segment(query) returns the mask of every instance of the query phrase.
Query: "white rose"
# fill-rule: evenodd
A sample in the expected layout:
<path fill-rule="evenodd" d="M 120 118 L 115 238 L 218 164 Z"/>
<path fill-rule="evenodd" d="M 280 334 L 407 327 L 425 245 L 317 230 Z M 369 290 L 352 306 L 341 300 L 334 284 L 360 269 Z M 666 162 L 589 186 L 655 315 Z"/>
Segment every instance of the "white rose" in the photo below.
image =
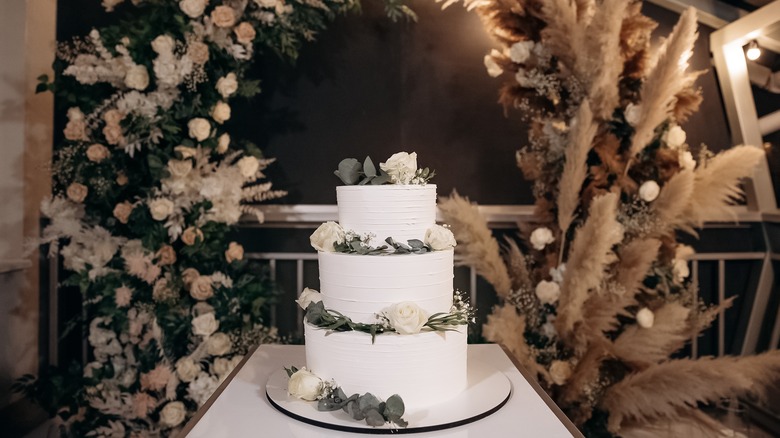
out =
<path fill-rule="evenodd" d="M 530 237 L 530 241 L 533 247 L 537 250 L 543 250 L 547 244 L 549 244 L 555 241 L 552 231 L 548 228 L 544 227 L 540 227 L 533 231 Z"/>
<path fill-rule="evenodd" d="M 325 385 L 323 381 L 305 368 L 301 368 L 290 376 L 288 383 L 288 393 L 293 396 L 304 400 L 311 401 L 315 400 L 322 395 Z"/>
<path fill-rule="evenodd" d="M 127 87 L 141 91 L 147 88 L 149 84 L 149 75 L 147 70 L 145 66 L 141 65 L 135 65 L 129 68 L 125 76 L 124 82 Z"/>
<path fill-rule="evenodd" d="M 191 18 L 197 18 L 203 14 L 207 5 L 207 0 L 180 0 L 179 5 L 180 9 L 188 16 Z"/>
<path fill-rule="evenodd" d="M 687 135 L 683 129 L 679 125 L 675 125 L 665 132 L 663 136 L 663 140 L 669 147 L 674 149 L 680 147 L 685 143 Z"/>
<path fill-rule="evenodd" d="M 162 221 L 166 219 L 173 213 L 174 209 L 174 203 L 170 200 L 166 198 L 158 198 L 149 202 L 149 207 L 151 214 L 154 219 L 158 221 Z"/>
<path fill-rule="evenodd" d="M 232 347 L 232 343 L 228 334 L 223 333 L 219 332 L 211 335 L 206 342 L 207 342 L 207 351 L 209 355 L 216 356 L 221 356 L 227 354 L 231 351 Z"/>
<path fill-rule="evenodd" d="M 639 123 L 641 115 L 642 110 L 640 105 L 635 105 L 631 103 L 627 105 L 625 110 L 624 115 L 626 122 L 635 127 Z"/>
<path fill-rule="evenodd" d="M 638 325 L 643 328 L 652 328 L 654 323 L 654 313 L 649 309 L 645 307 L 639 310 L 636 315 L 636 320 Z"/>
<path fill-rule="evenodd" d="M 109 150 L 104 146 L 100 144 L 97 143 L 90 145 L 86 152 L 87 158 L 91 161 L 99 163 L 110 156 Z"/>
<path fill-rule="evenodd" d="M 655 200 L 658 196 L 660 192 L 660 187 L 654 180 L 650 180 L 644 182 L 639 188 L 639 198 L 646 202 L 651 202 Z"/>
<path fill-rule="evenodd" d="M 417 154 L 414 152 L 410 154 L 406 152 L 400 152 L 395 154 L 394 154 L 385 162 L 380 164 L 380 168 L 386 172 L 390 176 L 393 183 L 400 184 L 409 184 L 417 170 Z"/>
<path fill-rule="evenodd" d="M 259 169 L 259 162 L 256 157 L 250 156 L 246 156 L 238 160 L 237 165 L 241 173 L 245 178 L 249 178 L 255 175 Z"/>
<path fill-rule="evenodd" d="M 318 251 L 329 252 L 335 252 L 334 244 L 339 244 L 345 242 L 345 232 L 341 226 L 337 223 L 332 221 L 328 221 L 319 226 L 310 237 L 310 242 L 313 248 Z"/>
<path fill-rule="evenodd" d="M 198 276 L 189 284 L 190 294 L 194 299 L 201 301 L 205 300 L 213 296 L 212 279 L 208 276 Z"/>
<path fill-rule="evenodd" d="M 186 417 L 187 410 L 184 404 L 178 400 L 173 402 L 169 402 L 160 412 L 160 422 L 167 427 L 174 427 L 182 423 Z"/>
<path fill-rule="evenodd" d="M 692 155 L 691 151 L 681 151 L 678 158 L 678 163 L 681 168 L 685 170 L 694 170 L 697 164 Z"/>
<path fill-rule="evenodd" d="M 572 368 L 570 363 L 565 361 L 560 361 L 556 360 L 551 363 L 550 369 L 550 375 L 552 379 L 554 384 L 559 385 L 559 386 L 565 384 L 572 375 Z"/>
<path fill-rule="evenodd" d="M 221 101 L 216 104 L 212 110 L 211 115 L 214 120 L 218 123 L 221 124 L 230 119 L 231 115 L 231 110 L 230 106 L 225 102 Z"/>
<path fill-rule="evenodd" d="M 177 178 L 182 178 L 189 174 L 193 166 L 191 160 L 169 160 L 167 166 L 169 171 L 171 175 Z"/>
<path fill-rule="evenodd" d="M 219 357 L 215 359 L 213 363 L 213 372 L 221 378 L 225 377 L 231 372 L 234 367 L 231 360 L 224 358 Z"/>
<path fill-rule="evenodd" d="M 168 35 L 160 35 L 154 39 L 151 44 L 154 51 L 158 54 L 172 54 L 175 47 L 175 42 L 173 38 Z"/>
<path fill-rule="evenodd" d="M 391 306 L 383 312 L 389 321 L 391 326 L 400 334 L 415 334 L 419 332 L 427 322 L 429 317 L 425 311 L 413 302 L 402 302 Z"/>
<path fill-rule="evenodd" d="M 522 41 L 512 45 L 509 52 L 511 60 L 516 63 L 524 63 L 529 57 L 533 49 L 534 45 L 534 41 Z"/>
<path fill-rule="evenodd" d="M 176 373 L 180 379 L 184 382 L 189 382 L 193 380 L 197 377 L 201 370 L 201 365 L 188 357 L 186 357 L 179 360 L 176 364 Z"/>
<path fill-rule="evenodd" d="M 230 138 L 229 134 L 225 133 L 223 133 L 218 139 L 218 144 L 216 150 L 216 152 L 220 154 L 224 154 L 227 150 L 229 146 L 230 142 Z"/>
<path fill-rule="evenodd" d="M 188 122 L 188 131 L 190 137 L 195 139 L 199 141 L 203 141 L 209 137 L 211 130 L 211 126 L 207 119 L 201 118 L 194 118 Z"/>
<path fill-rule="evenodd" d="M 453 234 L 451 230 L 441 225 L 434 225 L 426 231 L 424 238 L 424 242 L 434 250 L 444 250 L 452 248 L 457 245 Z"/>
<path fill-rule="evenodd" d="M 179 145 L 174 148 L 174 151 L 180 153 L 183 159 L 189 158 L 193 157 L 197 155 L 197 149 L 190 147 Z"/>
<path fill-rule="evenodd" d="M 218 79 L 216 86 L 216 88 L 220 95 L 224 98 L 228 97 L 236 92 L 238 88 L 238 84 L 236 74 L 231 72 L 225 76 Z"/>
<path fill-rule="evenodd" d="M 219 325 L 219 321 L 217 321 L 213 312 L 209 312 L 211 313 L 206 313 L 193 318 L 192 322 L 193 332 L 194 334 L 206 337 L 211 335 L 218 329 Z"/>
<path fill-rule="evenodd" d="M 535 289 L 535 294 L 542 304 L 551 304 L 555 303 L 558 299 L 560 295 L 560 287 L 558 283 L 551 281 L 541 280 L 537 285 Z"/>
<path fill-rule="evenodd" d="M 299 297 L 295 302 L 299 304 L 301 308 L 305 310 L 309 305 L 310 303 L 314 303 L 322 301 L 322 295 L 317 291 L 309 288 L 305 288 L 301 293 Z"/>
<path fill-rule="evenodd" d="M 501 55 L 498 51 L 494 49 L 491 54 L 485 55 L 484 60 L 484 64 L 487 70 L 488 74 L 492 77 L 496 77 L 500 76 L 503 72 L 503 70 L 494 59 L 494 55 Z"/>

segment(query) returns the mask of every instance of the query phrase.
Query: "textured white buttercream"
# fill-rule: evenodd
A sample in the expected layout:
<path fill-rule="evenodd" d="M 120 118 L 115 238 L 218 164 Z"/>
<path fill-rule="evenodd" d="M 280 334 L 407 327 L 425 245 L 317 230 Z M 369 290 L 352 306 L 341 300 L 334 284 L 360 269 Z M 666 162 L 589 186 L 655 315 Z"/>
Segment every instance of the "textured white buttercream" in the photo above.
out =
<path fill-rule="evenodd" d="M 463 391 L 467 385 L 467 356 L 466 327 L 462 325 L 458 331 L 438 332 L 424 332 L 413 335 L 383 334 L 378 336 L 373 344 L 369 334 L 358 332 L 332 332 L 305 324 L 305 337 L 306 365 L 319 377 L 336 381 L 348 395 L 369 392 L 384 400 L 395 393 L 401 396 L 407 408 L 416 409 L 437 404 L 449 399 Z"/>

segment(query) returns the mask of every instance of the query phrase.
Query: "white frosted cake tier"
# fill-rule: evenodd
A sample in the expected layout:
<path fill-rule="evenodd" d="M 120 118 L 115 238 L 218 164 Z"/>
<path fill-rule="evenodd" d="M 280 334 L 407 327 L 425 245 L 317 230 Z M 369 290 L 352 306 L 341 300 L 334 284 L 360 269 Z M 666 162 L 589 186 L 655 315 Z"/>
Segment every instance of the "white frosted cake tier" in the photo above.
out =
<path fill-rule="evenodd" d="M 359 332 L 333 332 L 305 324 L 306 367 L 319 377 L 327 380 L 332 379 L 349 395 L 370 392 L 384 401 L 395 393 L 401 396 L 407 408 L 417 409 L 441 403 L 457 395 L 467 387 L 467 341 L 466 326 L 461 326 L 458 331 L 435 332 L 423 332 L 412 335 L 401 335 L 389 333 L 378 335 L 373 344 L 370 334 Z"/>
<path fill-rule="evenodd" d="M 377 323 L 375 315 L 391 305 L 406 301 L 413 301 L 431 315 L 438 312 L 450 312 L 453 301 L 453 249 L 419 254 L 387 255 L 376 256 L 323 252 L 319 252 L 320 291 L 325 308 L 339 311 L 356 322 Z"/>
<path fill-rule="evenodd" d="M 374 245 L 381 244 L 388 236 L 397 241 L 405 242 L 411 239 L 423 240 L 427 230 L 436 223 L 436 184 L 419 185 L 341 186 L 337 187 L 337 200 L 339 216 L 339 224 L 346 229 L 363 234 L 372 232 L 375 236 Z"/>

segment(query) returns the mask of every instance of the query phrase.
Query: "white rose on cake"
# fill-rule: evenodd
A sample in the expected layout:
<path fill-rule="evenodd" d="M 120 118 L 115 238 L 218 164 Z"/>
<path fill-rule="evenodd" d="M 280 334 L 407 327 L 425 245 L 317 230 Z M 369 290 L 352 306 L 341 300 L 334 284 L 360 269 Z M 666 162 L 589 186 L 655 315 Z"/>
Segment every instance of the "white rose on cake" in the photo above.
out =
<path fill-rule="evenodd" d="M 288 382 L 288 393 L 293 396 L 304 400 L 311 401 L 315 400 L 322 395 L 325 388 L 325 384 L 322 379 L 321 379 L 305 368 L 302 368 L 291 375 Z"/>
<path fill-rule="evenodd" d="M 434 250 L 438 251 L 452 248 L 457 245 L 453 234 L 451 230 L 441 225 L 435 225 L 427 230 L 424 239 L 424 243 L 430 246 Z"/>
<path fill-rule="evenodd" d="M 383 312 L 392 327 L 400 334 L 418 334 L 427 322 L 429 317 L 425 311 L 413 302 L 401 302 L 393 305 Z"/>
<path fill-rule="evenodd" d="M 320 225 L 310 237 L 310 242 L 313 248 L 319 251 L 328 252 L 335 252 L 334 244 L 339 244 L 345 242 L 345 231 L 337 222 L 329 221 Z"/>
<path fill-rule="evenodd" d="M 302 309 L 306 310 L 309 304 L 318 302 L 322 301 L 322 295 L 317 291 L 309 288 L 305 288 L 301 293 L 299 297 L 295 302 L 299 304 Z"/>
<path fill-rule="evenodd" d="M 380 169 L 386 172 L 391 177 L 391 181 L 396 184 L 409 184 L 414 177 L 417 170 L 417 154 L 414 152 L 410 154 L 406 152 L 401 152 L 394 154 L 385 162 L 380 164 Z"/>

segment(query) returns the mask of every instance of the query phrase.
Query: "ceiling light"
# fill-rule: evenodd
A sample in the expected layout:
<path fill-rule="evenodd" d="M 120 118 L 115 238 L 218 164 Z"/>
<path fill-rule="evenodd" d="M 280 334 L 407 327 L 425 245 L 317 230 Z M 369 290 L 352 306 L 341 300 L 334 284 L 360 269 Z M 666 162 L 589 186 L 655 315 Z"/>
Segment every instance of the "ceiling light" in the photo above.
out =
<path fill-rule="evenodd" d="M 746 55 L 747 59 L 753 61 L 759 58 L 761 54 L 761 49 L 760 49 L 756 40 L 752 40 L 747 47 Z"/>

